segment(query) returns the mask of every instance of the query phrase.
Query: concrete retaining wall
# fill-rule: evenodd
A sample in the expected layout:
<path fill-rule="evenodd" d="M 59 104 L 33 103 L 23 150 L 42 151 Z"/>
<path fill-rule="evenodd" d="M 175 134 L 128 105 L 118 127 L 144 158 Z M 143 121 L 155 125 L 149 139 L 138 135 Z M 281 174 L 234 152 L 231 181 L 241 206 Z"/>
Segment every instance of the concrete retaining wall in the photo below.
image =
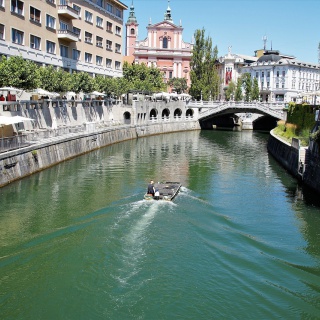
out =
<path fill-rule="evenodd" d="M 299 176 L 298 172 L 299 158 L 299 150 L 293 147 L 288 143 L 280 139 L 274 135 L 271 130 L 270 134 L 267 147 L 270 154 L 287 170 L 294 176 L 298 178 Z"/>
<path fill-rule="evenodd" d="M 43 142 L 28 147 L 15 150 L 4 154 L 0 154 L 0 187 L 4 186 L 11 182 L 22 178 L 42 170 L 66 160 L 102 147 L 123 141 L 140 137 L 165 133 L 200 129 L 198 121 L 189 121 L 181 122 L 173 122 L 153 123 L 142 125 L 126 125 L 118 126 L 90 133 L 79 133 L 77 136 L 67 137 L 60 136 L 59 140 Z"/>
<path fill-rule="evenodd" d="M 303 177 L 303 182 L 308 186 L 313 189 L 317 192 L 320 193 L 320 160 L 319 147 L 315 142 L 311 141 L 310 142 L 309 149 L 307 153 L 307 164 Z"/>

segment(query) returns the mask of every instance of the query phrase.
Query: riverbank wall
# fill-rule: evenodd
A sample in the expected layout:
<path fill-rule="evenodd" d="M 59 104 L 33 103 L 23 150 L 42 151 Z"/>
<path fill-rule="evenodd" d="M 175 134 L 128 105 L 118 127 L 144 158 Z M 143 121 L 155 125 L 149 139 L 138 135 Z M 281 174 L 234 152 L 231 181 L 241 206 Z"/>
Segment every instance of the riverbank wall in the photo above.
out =
<path fill-rule="evenodd" d="M 300 181 L 304 185 L 312 189 L 316 192 L 320 194 L 320 163 L 319 146 L 311 140 L 309 146 L 310 147 L 300 147 L 298 143 L 294 142 L 290 144 L 276 136 L 275 136 L 271 130 L 270 134 L 267 147 L 270 154 L 291 174 Z"/>
<path fill-rule="evenodd" d="M 298 169 L 299 171 L 299 148 L 283 140 L 278 137 L 271 131 L 268 141 L 267 148 L 269 153 L 287 170 L 294 176 L 297 178 L 299 177 Z"/>
<path fill-rule="evenodd" d="M 316 142 L 312 141 L 310 141 L 309 148 L 307 155 L 307 164 L 303 177 L 303 183 L 317 192 L 320 193 L 320 161 L 319 146 Z"/>
<path fill-rule="evenodd" d="M 127 106 L 123 107 L 106 107 L 106 114 L 108 114 L 108 123 L 101 124 L 101 116 L 97 119 L 96 115 L 100 114 L 93 108 L 89 110 L 87 106 L 74 108 L 66 106 L 62 109 L 60 108 L 59 113 L 64 111 L 73 114 L 72 119 L 82 119 L 72 123 L 64 122 L 63 127 L 59 126 L 62 122 L 57 115 L 57 111 L 50 108 L 27 109 L 28 117 L 35 109 L 37 116 L 37 121 L 42 127 L 43 124 L 52 123 L 52 112 L 59 124 L 57 129 L 49 128 L 41 128 L 37 127 L 28 134 L 33 135 L 40 135 L 40 139 L 38 139 L 29 145 L 19 148 L 0 153 L 0 188 L 14 181 L 25 177 L 77 156 L 120 142 L 141 137 L 173 132 L 195 130 L 200 130 L 199 124 L 196 118 L 191 116 L 186 117 L 182 114 L 174 116 L 174 112 L 184 110 L 183 104 L 142 103 L 137 111 L 135 107 L 131 108 Z M 81 125 L 82 131 L 70 130 Z M 97 107 L 103 110 L 98 103 Z M 58 135 L 52 133 L 59 131 Z M 159 112 L 161 116 L 157 116 Z M 90 115 L 89 119 L 86 115 Z"/>

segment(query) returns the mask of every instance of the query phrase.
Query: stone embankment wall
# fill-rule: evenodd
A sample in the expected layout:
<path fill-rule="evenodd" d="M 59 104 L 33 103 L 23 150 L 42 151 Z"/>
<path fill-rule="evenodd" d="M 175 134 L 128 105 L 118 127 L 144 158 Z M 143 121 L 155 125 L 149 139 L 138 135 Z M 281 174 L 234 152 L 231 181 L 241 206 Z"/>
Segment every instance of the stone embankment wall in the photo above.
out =
<path fill-rule="evenodd" d="M 164 105 L 156 105 L 152 104 L 148 105 L 139 106 L 139 112 L 133 108 L 117 106 L 112 108 L 106 107 L 105 113 L 102 105 L 96 108 L 80 107 L 75 108 L 71 107 L 57 108 L 46 107 L 34 109 L 27 108 L 22 115 L 32 116 L 33 111 L 37 122 L 38 130 L 46 130 L 56 131 L 61 129 L 51 129 L 47 126 L 52 123 L 52 119 L 57 122 L 55 124 L 59 127 L 62 122 L 64 126 L 62 132 L 66 132 L 75 126 L 80 124 L 89 120 L 95 123 L 102 119 L 114 122 L 117 124 L 104 126 L 76 133 L 69 134 L 67 133 L 41 140 L 29 146 L 7 152 L 0 153 L 0 187 L 4 186 L 11 182 L 22 178 L 74 157 L 112 144 L 131 139 L 135 139 L 140 137 L 165 133 L 192 130 L 199 130 L 200 126 L 196 118 L 190 118 L 186 119 L 183 114 L 174 118 L 173 113 L 177 108 L 184 110 L 182 104 Z M 156 108 L 160 114 L 162 108 L 171 111 L 169 117 L 157 117 L 150 120 L 148 111 Z M 125 112 L 130 113 L 130 120 L 124 117 Z M 146 113 L 143 120 L 141 118 L 141 113 Z M 138 113 L 140 113 L 138 122 L 136 117 Z M 11 115 L 16 115 L 16 111 Z M 40 129 L 40 125 L 45 128 Z M 60 116 L 62 113 L 64 117 Z"/>
<path fill-rule="evenodd" d="M 287 170 L 294 176 L 298 178 L 299 176 L 298 172 L 299 160 L 299 149 L 295 148 L 288 143 L 275 136 L 271 130 L 270 134 L 267 147 L 270 154 Z"/>
<path fill-rule="evenodd" d="M 300 180 L 304 185 L 309 187 L 318 193 L 320 193 L 320 163 L 319 146 L 311 141 L 308 149 L 304 148 L 307 152 L 302 152 L 300 147 L 300 154 L 299 149 L 291 145 L 277 137 L 271 131 L 270 136 L 268 142 L 268 150 L 277 161 L 294 176 Z M 304 165 L 304 170 L 299 175 L 299 163 L 301 160 Z"/>
<path fill-rule="evenodd" d="M 304 184 L 305 184 L 319 193 L 320 193 L 320 162 L 319 147 L 315 142 L 311 142 L 309 146 L 309 149 L 307 153 L 307 165 L 303 176 L 303 180 Z"/>

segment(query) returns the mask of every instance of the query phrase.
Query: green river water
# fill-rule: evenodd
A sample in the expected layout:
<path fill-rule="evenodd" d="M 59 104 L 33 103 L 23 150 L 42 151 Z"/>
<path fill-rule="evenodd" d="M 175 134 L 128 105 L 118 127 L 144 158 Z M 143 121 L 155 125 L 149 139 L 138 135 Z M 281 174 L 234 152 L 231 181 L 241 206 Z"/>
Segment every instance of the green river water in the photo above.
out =
<path fill-rule="evenodd" d="M 268 134 L 252 132 L 212 131 L 194 131 L 148 137 L 113 145 L 63 163 L 0 189 L 0 319 L 275 319 L 320 319 L 320 207 L 317 197 L 299 187 L 296 180 L 277 164 L 266 150 Z M 149 179 L 157 181 L 181 181 L 183 188 L 173 202 L 143 201 L 143 196 Z"/>

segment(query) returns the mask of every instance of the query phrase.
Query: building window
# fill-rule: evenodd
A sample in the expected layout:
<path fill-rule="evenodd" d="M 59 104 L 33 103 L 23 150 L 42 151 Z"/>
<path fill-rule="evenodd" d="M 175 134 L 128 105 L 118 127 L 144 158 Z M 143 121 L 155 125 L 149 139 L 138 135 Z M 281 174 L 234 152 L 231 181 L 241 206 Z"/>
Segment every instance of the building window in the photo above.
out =
<path fill-rule="evenodd" d="M 106 61 L 106 66 L 107 68 L 111 68 L 112 66 L 112 60 L 107 58 Z"/>
<path fill-rule="evenodd" d="M 108 40 L 106 40 L 106 49 L 110 51 L 111 49 L 112 51 L 112 41 Z"/>
<path fill-rule="evenodd" d="M 265 88 L 264 87 L 264 82 L 262 80 L 261 85 L 261 89 Z"/>
<path fill-rule="evenodd" d="M 161 46 L 165 49 L 168 48 L 168 41 L 167 37 L 164 37 L 163 40 L 163 46 Z"/>
<path fill-rule="evenodd" d="M 78 13 L 79 16 L 81 12 L 81 7 L 74 4 L 73 5 L 73 9 L 75 9 Z"/>
<path fill-rule="evenodd" d="M 279 83 L 276 83 L 276 88 L 279 88 Z"/>
<path fill-rule="evenodd" d="M 282 74 L 282 76 L 285 77 L 285 71 L 283 69 Z"/>
<path fill-rule="evenodd" d="M 278 78 L 279 76 L 279 72 L 278 70 L 276 74 L 277 76 Z"/>
<path fill-rule="evenodd" d="M 68 28 L 68 24 L 62 21 L 60 21 L 60 30 L 68 30 L 69 26 Z"/>
<path fill-rule="evenodd" d="M 122 36 L 121 35 L 121 27 L 117 26 L 116 27 L 116 33 L 115 31 L 116 35 Z"/>
<path fill-rule="evenodd" d="M 101 67 L 103 59 L 101 56 L 100 56 L 96 56 L 96 65 L 100 65 Z"/>
<path fill-rule="evenodd" d="M 93 19 L 92 21 L 93 18 L 92 13 L 86 10 L 85 13 L 85 21 L 91 23 L 92 23 Z"/>
<path fill-rule="evenodd" d="M 169 71 L 169 78 L 171 79 L 173 75 L 173 72 L 171 71 Z"/>
<path fill-rule="evenodd" d="M 1 24 L 0 25 L 0 39 L 3 40 L 5 39 L 4 34 L 5 30 L 5 26 Z"/>
<path fill-rule="evenodd" d="M 122 18 L 122 13 L 120 9 L 116 8 L 116 12 L 115 13 L 117 17 Z"/>
<path fill-rule="evenodd" d="M 48 28 L 55 29 L 55 18 L 47 14 L 46 17 L 46 25 Z"/>
<path fill-rule="evenodd" d="M 282 83 L 282 87 L 284 90 L 285 86 L 285 83 L 283 81 Z"/>
<path fill-rule="evenodd" d="M 267 77 L 270 77 L 270 71 L 267 72 Z"/>
<path fill-rule="evenodd" d="M 103 0 L 96 0 L 96 4 L 101 7 L 103 7 Z"/>
<path fill-rule="evenodd" d="M 68 47 L 63 45 L 60 45 L 60 55 L 63 57 L 68 58 Z"/>
<path fill-rule="evenodd" d="M 108 12 L 113 13 L 113 6 L 110 4 L 108 2 L 106 8 Z"/>
<path fill-rule="evenodd" d="M 41 38 L 33 35 L 30 35 L 30 47 L 34 49 L 40 50 L 41 42 Z"/>
<path fill-rule="evenodd" d="M 85 42 L 88 43 L 92 44 L 92 34 L 88 32 L 85 32 Z"/>
<path fill-rule="evenodd" d="M 121 66 L 121 62 L 117 61 L 115 61 L 115 68 L 116 70 L 120 70 Z"/>
<path fill-rule="evenodd" d="M 103 19 L 102 18 L 97 16 L 96 19 L 96 23 L 97 27 L 101 27 L 102 29 L 103 25 Z"/>
<path fill-rule="evenodd" d="M 11 12 L 15 13 L 19 15 L 23 15 L 24 13 L 24 3 L 22 1 L 18 0 L 11 0 Z"/>
<path fill-rule="evenodd" d="M 80 40 L 81 33 L 81 29 L 74 27 L 72 28 L 74 29 L 72 29 L 74 33 L 78 36 L 79 40 Z"/>
<path fill-rule="evenodd" d="M 256 78 L 260 77 L 259 76 L 259 72 L 256 72 Z"/>
<path fill-rule="evenodd" d="M 121 45 L 116 43 L 115 46 L 115 52 L 117 53 L 121 53 Z"/>
<path fill-rule="evenodd" d="M 4 0 L 0 0 L 0 7 L 3 8 L 4 8 Z"/>
<path fill-rule="evenodd" d="M 261 77 L 264 78 L 264 72 L 262 70 Z"/>
<path fill-rule="evenodd" d="M 267 82 L 267 88 L 270 88 L 270 82 Z"/>
<path fill-rule="evenodd" d="M 103 42 L 103 38 L 98 36 L 96 36 L 96 46 L 99 47 L 103 47 L 103 43 L 101 42 Z"/>
<path fill-rule="evenodd" d="M 112 23 L 108 21 L 107 21 L 106 25 L 106 29 L 107 31 L 112 33 Z"/>
<path fill-rule="evenodd" d="M 135 29 L 133 28 L 131 28 L 130 33 L 131 35 L 135 35 Z"/>
<path fill-rule="evenodd" d="M 30 20 L 36 22 L 36 23 L 40 23 L 40 18 L 41 14 L 40 10 L 37 9 L 31 6 L 30 9 Z"/>
<path fill-rule="evenodd" d="M 85 56 L 85 62 L 88 63 L 92 63 L 92 54 L 91 53 L 87 53 L 86 51 Z"/>
<path fill-rule="evenodd" d="M 76 49 L 73 49 L 72 52 L 72 59 L 75 60 L 79 61 L 80 59 L 80 51 Z"/>
<path fill-rule="evenodd" d="M 46 47 L 47 54 L 48 53 L 55 54 L 55 48 L 56 44 L 53 42 L 47 40 Z"/>
<path fill-rule="evenodd" d="M 16 29 L 12 29 L 12 42 L 18 44 L 22 45 L 24 41 L 24 32 L 21 31 Z"/>

